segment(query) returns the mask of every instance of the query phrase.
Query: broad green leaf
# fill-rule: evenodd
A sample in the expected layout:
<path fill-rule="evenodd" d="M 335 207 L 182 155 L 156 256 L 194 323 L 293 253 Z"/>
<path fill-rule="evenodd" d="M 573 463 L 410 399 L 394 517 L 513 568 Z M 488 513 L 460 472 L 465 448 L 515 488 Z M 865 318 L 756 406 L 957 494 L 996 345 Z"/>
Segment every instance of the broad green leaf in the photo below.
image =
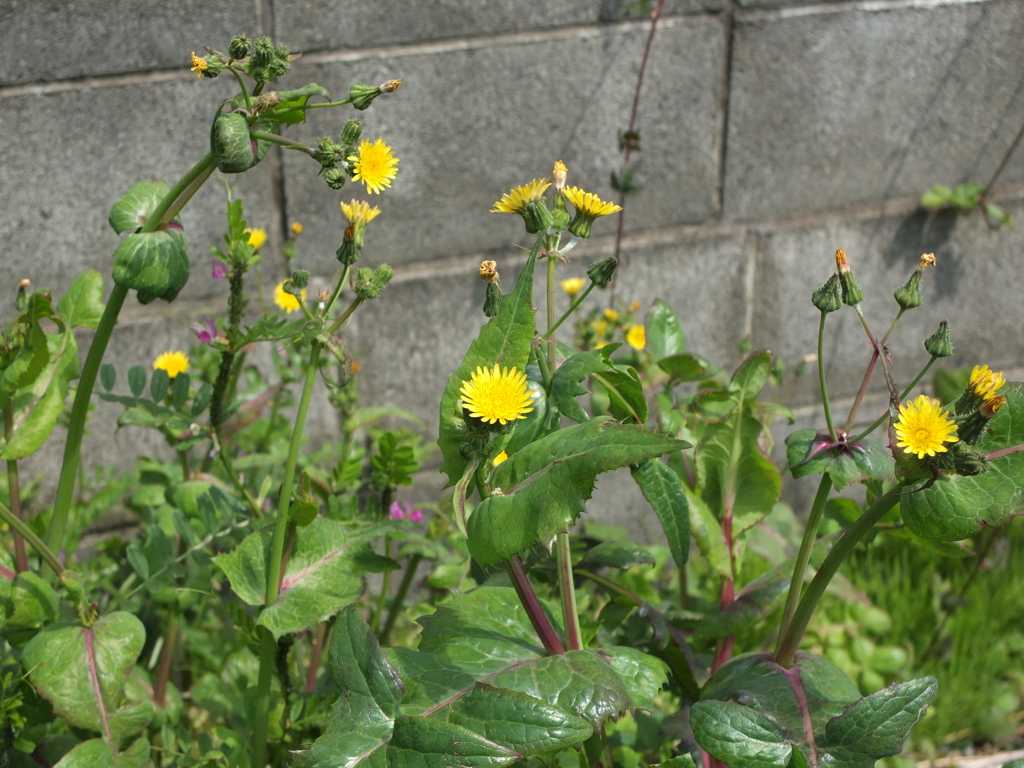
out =
<path fill-rule="evenodd" d="M 552 418 L 557 418 L 557 413 L 553 413 L 549 403 L 549 399 L 543 387 L 539 368 L 536 363 L 530 363 L 526 369 L 528 391 L 534 395 L 531 403 L 532 411 L 527 414 L 525 418 L 517 421 L 504 450 L 510 455 L 531 442 L 544 430 Z"/>
<path fill-rule="evenodd" d="M 838 491 L 850 483 L 870 479 L 884 479 L 892 476 L 892 455 L 880 445 L 867 439 L 837 447 L 822 449 L 830 442 L 827 432 L 817 432 L 811 429 L 801 429 L 790 434 L 786 439 L 788 461 L 793 477 L 797 478 L 826 471 Z"/>
<path fill-rule="evenodd" d="M 582 386 L 583 380 L 594 373 L 614 371 L 614 366 L 609 359 L 610 353 L 622 345 L 612 344 L 602 348 L 574 354 L 566 359 L 558 368 L 552 377 L 550 400 L 553 405 L 561 414 L 578 423 L 586 422 L 589 417 L 577 401 L 578 396 L 587 394 L 586 388 Z"/>
<path fill-rule="evenodd" d="M 657 514 L 665 534 L 670 551 L 677 566 L 682 568 L 688 561 L 690 545 L 690 522 L 689 505 L 679 476 L 660 459 L 656 458 L 631 467 L 632 476 L 645 498 Z"/>
<path fill-rule="evenodd" d="M 10 585 L 9 594 L 2 599 L 2 620 L 0 624 L 5 630 L 16 630 L 35 629 L 46 623 L 54 621 L 58 618 L 59 599 L 49 582 L 30 572 L 21 572 L 16 575 Z"/>
<path fill-rule="evenodd" d="M 599 544 L 588 550 L 583 559 L 578 563 L 578 567 L 585 568 L 594 568 L 609 567 L 621 569 L 627 569 L 635 565 L 655 565 L 655 560 L 648 550 L 626 541 L 608 541 Z"/>
<path fill-rule="evenodd" d="M 139 182 L 132 185 L 128 190 L 114 205 L 109 216 L 108 221 L 117 234 L 140 228 L 145 224 L 151 214 L 170 191 L 168 186 L 162 180 L 153 182 Z M 175 221 L 181 221 L 177 217 Z"/>
<path fill-rule="evenodd" d="M 95 270 L 86 270 L 75 279 L 56 305 L 56 313 L 65 320 L 69 327 L 96 328 L 104 311 L 102 274 Z"/>
<path fill-rule="evenodd" d="M 685 336 L 680 323 L 674 311 L 669 303 L 662 299 L 657 299 L 648 312 L 645 323 L 646 329 L 646 349 L 655 361 L 660 361 L 665 358 L 680 354 L 685 351 Z"/>
<path fill-rule="evenodd" d="M 118 717 L 128 676 L 144 644 L 146 630 L 134 614 L 115 612 L 101 618 L 90 627 L 64 624 L 50 625 L 38 633 L 24 649 L 23 663 L 38 691 L 52 703 L 55 712 L 65 718 L 71 725 L 101 732 L 109 743 L 129 733 L 130 729 L 146 719 L 133 709 Z"/>
<path fill-rule="evenodd" d="M 741 365 L 734 374 L 729 386 L 730 392 L 738 395 L 743 402 L 750 402 L 754 400 L 763 388 L 771 372 L 772 356 L 769 351 L 760 351 L 749 356 Z"/>
<path fill-rule="evenodd" d="M 939 208 L 949 203 L 952 197 L 952 191 L 949 187 L 942 185 L 934 185 L 922 196 L 921 205 L 926 208 Z"/>
<path fill-rule="evenodd" d="M 536 441 L 518 451 L 494 471 L 490 480 L 499 491 L 477 506 L 468 520 L 468 542 L 471 555 L 482 565 L 490 565 L 530 548 L 536 541 L 548 545 L 559 532 L 570 528 L 592 494 L 597 474 L 650 459 L 670 451 L 687 447 L 684 442 L 662 436 L 638 426 L 617 424 L 605 416 L 560 430 Z"/>
<path fill-rule="evenodd" d="M 734 540 L 744 531 L 754 526 L 772 510 L 781 490 L 781 478 L 777 469 L 762 453 L 758 441 L 763 428 L 760 420 L 740 409 L 726 422 L 708 425 L 696 451 L 696 462 L 703 498 L 720 519 L 728 506 L 733 518 L 732 535 Z"/>
<path fill-rule="evenodd" d="M 297 529 L 277 600 L 260 613 L 257 623 L 269 629 L 275 637 L 302 631 L 328 619 L 360 598 L 365 587 L 361 573 L 390 569 L 394 561 L 374 555 L 370 542 L 390 529 L 390 524 L 360 525 L 346 524 L 318 517 L 310 525 Z M 261 605 L 265 603 L 267 566 L 266 557 L 272 532 L 269 528 L 250 535 L 233 551 L 213 557 L 214 564 L 226 573 L 235 592 L 248 605 Z"/>
<path fill-rule="evenodd" d="M 976 476 L 940 475 L 931 483 L 931 478 L 915 483 L 914 489 L 902 495 L 900 507 L 904 522 L 917 536 L 938 541 L 955 541 L 967 538 L 987 527 L 1001 527 L 1024 509 L 1024 451 L 993 459 L 986 473 Z M 1024 384 L 1006 384 L 999 392 L 1007 397 L 1007 402 L 991 421 L 989 430 L 974 448 L 986 453 L 1024 444 Z"/>
<path fill-rule="evenodd" d="M 690 511 L 689 520 L 692 537 L 702 555 L 720 578 L 727 579 L 733 578 L 729 552 L 721 526 L 704 501 L 694 492 L 686 487 L 685 491 Z"/>
<path fill-rule="evenodd" d="M 441 471 L 448 476 L 448 486 L 454 485 L 462 476 L 469 462 L 462 454 L 465 442 L 466 423 L 461 406 L 460 389 L 478 367 L 506 366 L 521 370 L 525 369 L 535 330 L 535 312 L 532 295 L 534 267 L 540 240 L 519 275 L 515 289 L 500 302 L 497 315 L 489 320 L 471 344 L 459 368 L 449 376 L 441 401 L 438 444 L 441 450 L 443 461 Z"/>
<path fill-rule="evenodd" d="M 279 93 L 280 102 L 274 110 L 261 114 L 264 118 L 276 123 L 290 125 L 304 122 L 306 117 L 306 110 L 298 107 L 304 107 L 312 96 L 320 96 L 329 101 L 330 97 L 326 89 L 314 83 L 311 83 L 299 89 Z"/>
<path fill-rule="evenodd" d="M 176 229 L 166 229 L 154 232 L 131 234 L 121 242 L 115 252 L 112 275 L 115 283 L 123 287 L 136 290 L 140 303 L 147 304 L 158 298 L 169 302 L 174 300 L 189 278 L 190 269 L 186 239 L 181 231 Z"/>
<path fill-rule="evenodd" d="M 656 364 L 675 381 L 682 382 L 700 381 L 716 374 L 717 370 L 709 361 L 698 355 L 687 353 L 680 353 L 660 359 Z"/>
<path fill-rule="evenodd" d="M 150 744 L 147 738 L 139 737 L 128 748 L 115 753 L 107 742 L 102 739 L 92 739 L 78 744 L 62 758 L 53 768 L 144 768 L 150 764 Z"/>
<path fill-rule="evenodd" d="M 708 754 L 727 765 L 748 768 L 786 768 L 789 763 L 793 747 L 789 741 L 785 729 L 771 717 L 746 706 L 727 701 L 701 700 L 692 707 L 690 720 L 695 739 Z"/>
<path fill-rule="evenodd" d="M 929 676 L 889 686 L 855 702 L 841 714 L 828 722 L 822 746 L 833 760 L 832 765 L 870 768 L 878 759 L 899 754 L 912 726 L 922 719 L 937 692 L 938 684 L 935 678 Z"/>
<path fill-rule="evenodd" d="M 696 634 L 697 642 L 703 642 L 740 633 L 771 614 L 788 590 L 792 563 L 788 561 L 773 568 L 744 587 L 736 596 L 735 600 L 726 607 L 707 614 L 698 626 Z"/>
<path fill-rule="evenodd" d="M 594 379 L 603 385 L 609 398 L 609 410 L 619 420 L 629 421 L 642 426 L 647 422 L 648 406 L 641 381 L 636 370 L 630 366 L 623 366 L 609 372 L 598 372 L 594 374 Z"/>

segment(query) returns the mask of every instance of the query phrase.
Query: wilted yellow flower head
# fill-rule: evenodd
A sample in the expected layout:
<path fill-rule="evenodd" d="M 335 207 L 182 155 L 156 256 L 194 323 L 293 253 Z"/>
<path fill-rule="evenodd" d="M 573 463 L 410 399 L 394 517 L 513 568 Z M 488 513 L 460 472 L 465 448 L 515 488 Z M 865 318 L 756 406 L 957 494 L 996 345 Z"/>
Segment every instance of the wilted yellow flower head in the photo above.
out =
<path fill-rule="evenodd" d="M 290 230 L 293 236 L 297 236 L 301 234 L 303 230 L 303 226 L 300 222 L 296 221 L 290 225 Z"/>
<path fill-rule="evenodd" d="M 153 370 L 163 370 L 167 372 L 169 378 L 173 379 L 180 373 L 184 372 L 188 369 L 190 362 L 189 358 L 184 352 L 178 351 L 168 351 L 159 355 L 152 364 Z"/>
<path fill-rule="evenodd" d="M 484 260 L 479 266 L 478 271 L 480 278 L 489 284 L 497 283 L 499 276 L 497 269 L 497 263 L 493 260 Z"/>
<path fill-rule="evenodd" d="M 926 253 L 921 255 L 918 265 L 918 269 L 922 270 L 930 266 L 934 266 L 936 263 L 936 259 L 934 253 Z"/>
<path fill-rule="evenodd" d="M 202 76 L 202 72 L 208 69 L 208 61 L 203 57 L 198 57 L 193 50 L 191 57 L 191 71 L 195 71 L 198 79 Z"/>
<path fill-rule="evenodd" d="M 564 188 L 567 177 L 567 166 L 560 160 L 554 163 L 553 171 L 552 174 L 556 190 L 560 190 Z"/>
<path fill-rule="evenodd" d="M 917 398 L 899 406 L 900 416 L 893 428 L 898 439 L 896 446 L 903 449 L 905 453 L 916 454 L 919 459 L 948 451 L 946 443 L 958 442 L 959 438 L 954 434 L 957 430 L 957 426 L 950 415 L 942 408 L 939 401 L 922 394 Z"/>
<path fill-rule="evenodd" d="M 523 418 L 534 409 L 530 404 L 535 395 L 528 390 L 528 383 L 524 372 L 513 368 L 496 365 L 491 369 L 478 366 L 470 381 L 464 381 L 460 391 L 462 395 L 462 406 L 469 411 L 469 415 L 486 423 L 504 425 L 509 422 Z"/>

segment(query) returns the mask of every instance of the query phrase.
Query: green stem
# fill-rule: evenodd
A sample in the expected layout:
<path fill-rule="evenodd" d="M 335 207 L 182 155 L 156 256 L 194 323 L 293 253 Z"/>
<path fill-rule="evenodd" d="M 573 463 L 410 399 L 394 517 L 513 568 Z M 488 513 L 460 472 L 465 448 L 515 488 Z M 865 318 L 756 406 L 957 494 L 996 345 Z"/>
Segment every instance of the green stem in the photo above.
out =
<path fill-rule="evenodd" d="M 309 147 L 300 142 L 266 131 L 250 130 L 250 137 L 255 140 L 262 140 L 279 145 L 285 148 L 301 151 L 308 154 L 312 151 Z"/>
<path fill-rule="evenodd" d="M 780 628 L 780 643 L 790 624 L 798 604 L 810 555 L 817 537 L 817 533 L 825 505 L 832 486 L 831 478 L 827 474 L 823 474 L 806 523 L 805 529 L 792 574 L 790 587 Z"/>
<path fill-rule="evenodd" d="M 596 286 L 592 281 L 583 292 L 571 302 L 569 307 L 556 322 L 549 327 L 547 331 L 548 334 L 553 334 L 568 317 L 579 307 L 589 294 Z"/>
<path fill-rule="evenodd" d="M 548 356 L 549 370 L 553 372 L 557 365 L 557 349 L 556 336 L 554 331 L 555 315 L 555 272 L 556 262 L 554 256 L 548 255 L 546 296 L 547 300 L 547 319 L 548 329 L 545 335 L 545 341 L 548 345 Z"/>
<path fill-rule="evenodd" d="M 646 603 L 639 596 L 625 588 L 615 582 L 600 575 L 584 569 L 577 569 L 573 572 L 578 576 L 589 579 L 628 600 L 638 607 L 642 607 Z"/>
<path fill-rule="evenodd" d="M 342 314 L 328 329 L 328 333 L 333 334 L 335 333 L 340 329 L 353 313 L 357 307 L 361 305 L 366 300 L 362 297 L 356 297 L 346 310 Z"/>
<path fill-rule="evenodd" d="M 564 625 L 566 629 L 566 640 L 569 650 L 580 650 L 582 646 L 581 633 L 573 579 L 569 535 L 567 531 L 561 531 L 556 538 L 556 560 L 558 572 L 559 591 L 562 605 Z"/>
<path fill-rule="evenodd" d="M 817 364 L 820 388 L 825 418 L 829 433 L 830 441 L 835 442 L 837 438 L 832 418 L 823 361 L 823 339 L 826 316 L 827 312 L 823 311 L 820 314 L 817 345 Z"/>
<path fill-rule="evenodd" d="M 422 554 L 413 554 L 410 559 L 393 601 L 386 621 L 379 638 L 381 644 L 387 644 L 390 635 L 398 616 L 402 611 L 405 599 L 422 559 Z"/>
<path fill-rule="evenodd" d="M 390 571 L 385 571 L 382 575 L 381 587 L 373 614 L 368 624 L 372 632 L 378 633 L 382 616 L 384 612 L 387 599 L 387 594 L 390 584 Z M 384 536 L 383 556 L 390 560 L 391 558 L 391 541 L 389 536 Z M 378 641 L 383 642 L 379 633 L 378 635 Z"/>
<path fill-rule="evenodd" d="M 258 625 L 257 630 L 260 641 L 260 661 L 257 685 L 257 692 L 253 725 L 253 751 L 252 766 L 266 766 L 266 760 L 265 756 L 267 747 L 270 694 L 272 675 L 276 667 L 276 643 L 270 631 L 264 627 Z"/>
<path fill-rule="evenodd" d="M 914 379 L 903 392 L 899 399 L 901 402 L 917 385 L 938 358 L 933 356 Z M 889 418 L 888 408 L 875 422 L 862 432 L 850 440 L 850 442 L 858 442 L 867 436 L 880 426 L 883 422 Z"/>
<path fill-rule="evenodd" d="M 54 573 L 61 573 L 64 569 L 58 558 L 48 546 L 36 535 L 32 529 L 6 506 L 0 503 L 0 520 L 5 522 L 28 542 L 37 552 Z"/>
<path fill-rule="evenodd" d="M 815 609 L 831 580 L 842 563 L 860 541 L 898 501 L 905 487 L 905 483 L 901 481 L 881 497 L 842 535 L 818 569 L 799 604 L 788 627 L 780 640 L 775 655 L 776 663 L 785 668 L 792 667 L 800 643 Z"/>
<path fill-rule="evenodd" d="M 59 551 L 62 547 L 81 458 L 81 447 L 93 388 L 106 349 L 129 289 L 115 283 L 98 325 L 77 385 L 76 395 L 70 416 L 65 448 L 47 543 L 51 549 Z M 187 191 L 194 192 L 193 183 L 203 176 L 208 177 L 214 165 L 213 154 L 208 154 L 181 178 L 175 187 L 171 189 L 141 228 L 140 233 L 154 232 L 165 215 Z"/>
<path fill-rule="evenodd" d="M 13 514 L 20 520 L 23 516 L 21 504 L 18 469 L 16 459 L 7 460 L 7 474 L 10 508 Z M 24 538 L 15 530 L 14 537 L 16 567 L 18 572 L 24 572 L 28 570 L 28 564 Z M 5 433 L 8 442 L 12 439 L 14 430 L 13 417 L 13 405 L 9 402 L 4 411 Z"/>

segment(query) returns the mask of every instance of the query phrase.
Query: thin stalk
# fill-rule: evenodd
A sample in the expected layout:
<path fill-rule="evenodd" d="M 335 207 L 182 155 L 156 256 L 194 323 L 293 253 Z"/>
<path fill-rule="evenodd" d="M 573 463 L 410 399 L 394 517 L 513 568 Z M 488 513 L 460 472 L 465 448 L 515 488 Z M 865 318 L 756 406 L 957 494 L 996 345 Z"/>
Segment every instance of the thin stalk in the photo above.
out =
<path fill-rule="evenodd" d="M 266 756 L 271 682 L 273 673 L 276 668 L 276 643 L 270 631 L 259 625 L 257 629 L 260 641 L 260 661 L 257 685 L 257 692 L 253 725 L 253 750 L 252 765 L 261 767 L 266 765 Z"/>
<path fill-rule="evenodd" d="M 798 604 L 810 555 L 817 537 L 817 533 L 825 505 L 832 486 L 831 479 L 827 474 L 823 474 L 806 523 L 805 529 L 792 574 L 790 587 L 780 627 L 780 643 L 788 628 Z"/>
<path fill-rule="evenodd" d="M 553 334 L 568 317 L 579 307 L 589 294 L 596 286 L 596 283 L 591 282 L 584 291 L 575 298 L 571 303 L 569 307 L 547 330 L 547 334 Z"/>
<path fill-rule="evenodd" d="M 774 658 L 781 667 L 791 668 L 800 643 L 815 609 L 831 580 L 842 563 L 866 534 L 871 531 L 881 518 L 897 504 L 906 484 L 901 481 L 881 497 L 842 535 L 818 569 L 799 604 L 787 629 L 781 638 Z"/>
<path fill-rule="evenodd" d="M 306 693 L 311 693 L 315 686 L 325 643 L 328 624 L 327 622 L 321 622 L 317 627 L 311 642 L 311 649 L 309 663 L 306 674 L 305 689 Z"/>
<path fill-rule="evenodd" d="M 914 379 L 906 388 L 899 398 L 901 402 L 917 385 L 938 358 L 933 356 Z M 849 441 L 855 443 L 866 437 L 881 425 L 885 420 L 889 418 L 889 413 L 887 409 L 876 421 L 866 429 Z"/>
<path fill-rule="evenodd" d="M 578 569 L 574 571 L 577 576 L 589 579 L 628 600 L 638 607 L 645 605 L 645 602 L 637 595 L 624 587 L 609 579 L 600 575 L 584 569 Z"/>
<path fill-rule="evenodd" d="M 174 653 L 177 645 L 178 627 L 178 621 L 177 610 L 170 617 L 166 627 L 163 646 L 157 670 L 157 675 L 154 683 L 152 696 L 154 704 L 161 709 L 165 707 L 166 692 L 171 670 Z"/>
<path fill-rule="evenodd" d="M 557 366 L 557 344 L 554 330 L 555 318 L 555 272 L 556 262 L 554 256 L 548 255 L 546 295 L 547 299 L 547 319 L 548 329 L 545 335 L 545 340 L 548 345 L 548 357 L 549 369 L 553 372 Z"/>
<path fill-rule="evenodd" d="M 573 579 L 569 535 L 567 531 L 561 531 L 556 538 L 556 559 L 558 571 L 559 592 L 563 611 L 563 620 L 566 631 L 566 639 L 569 650 L 580 650 L 582 646 L 581 633 Z"/>
<path fill-rule="evenodd" d="M 417 570 L 422 560 L 422 554 L 413 554 L 408 563 L 391 606 L 388 616 L 379 638 L 381 644 L 386 644 L 397 619 L 404 606 L 404 602 Z"/>
<path fill-rule="evenodd" d="M 59 559 L 53 552 L 35 533 L 32 529 L 6 506 L 0 503 L 0 521 L 7 523 L 12 529 L 23 537 L 36 551 L 47 566 L 56 574 L 63 572 L 64 568 Z"/>
<path fill-rule="evenodd" d="M 365 300 L 363 297 L 356 297 L 346 310 L 342 314 L 329 328 L 328 333 L 333 334 L 335 333 L 340 329 L 353 313 L 358 306 L 362 304 Z"/>
<path fill-rule="evenodd" d="M 7 460 L 7 474 L 10 506 L 12 513 L 20 519 L 24 519 L 21 504 L 17 460 Z M 24 572 L 28 570 L 28 564 L 24 538 L 15 530 L 14 537 L 16 568 L 18 572 Z M 14 429 L 13 420 L 13 406 L 9 402 L 4 411 L 5 433 L 8 442 L 12 438 Z"/>
<path fill-rule="evenodd" d="M 285 148 L 300 151 L 310 155 L 311 148 L 297 141 L 266 131 L 250 130 L 250 137 L 254 140 L 262 140 L 279 145 Z"/>
<path fill-rule="evenodd" d="M 546 651 L 551 655 L 565 654 L 566 650 L 544 611 L 524 571 L 519 556 L 515 555 L 505 563 L 510 579 L 525 610 Z"/>
<path fill-rule="evenodd" d="M 829 433 L 830 441 L 835 442 L 837 438 L 831 414 L 830 401 L 828 395 L 826 378 L 824 369 L 823 352 L 823 340 L 826 315 L 826 311 L 821 311 L 819 324 L 817 346 L 817 365 L 819 378 L 819 382 L 825 418 Z"/>
<path fill-rule="evenodd" d="M 81 447 L 91 396 L 102 360 L 128 291 L 125 287 L 115 284 L 109 297 L 78 381 L 75 399 L 71 411 L 65 448 L 47 543 L 51 549 L 59 551 L 62 546 L 81 458 Z M 179 180 L 163 199 L 140 230 L 141 234 L 156 231 L 164 216 L 187 191 L 194 193 L 193 183 L 201 177 L 208 178 L 214 166 L 213 155 L 208 153 Z"/>
<path fill-rule="evenodd" d="M 387 594 L 390 584 L 390 571 L 385 571 L 382 576 L 381 587 L 373 614 L 370 619 L 369 624 L 371 631 L 377 633 L 380 626 L 381 618 L 384 612 L 387 599 Z M 384 536 L 384 543 L 383 556 L 388 559 L 391 559 L 391 543 L 390 536 Z M 383 642 L 379 634 L 378 635 L 378 641 Z"/>

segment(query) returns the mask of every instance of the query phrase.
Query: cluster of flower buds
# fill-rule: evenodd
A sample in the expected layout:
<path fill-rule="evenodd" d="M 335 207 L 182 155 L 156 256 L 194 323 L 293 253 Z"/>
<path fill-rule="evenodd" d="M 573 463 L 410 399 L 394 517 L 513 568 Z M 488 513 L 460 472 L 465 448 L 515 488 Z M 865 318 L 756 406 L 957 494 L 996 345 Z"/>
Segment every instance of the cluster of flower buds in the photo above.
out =
<path fill-rule="evenodd" d="M 376 299 L 394 276 L 394 270 L 389 264 L 381 264 L 375 271 L 368 268 L 361 268 L 357 270 L 352 287 L 357 297 L 366 300 Z"/>
<path fill-rule="evenodd" d="M 347 122 L 340 136 L 340 142 L 335 142 L 331 137 L 324 137 L 319 140 L 312 155 L 320 164 L 321 168 L 320 173 L 324 178 L 329 187 L 336 190 L 342 189 L 346 181 L 346 177 L 351 175 L 353 167 L 349 159 L 356 154 L 356 145 L 361 136 L 363 125 L 359 119 L 351 118 Z"/>

